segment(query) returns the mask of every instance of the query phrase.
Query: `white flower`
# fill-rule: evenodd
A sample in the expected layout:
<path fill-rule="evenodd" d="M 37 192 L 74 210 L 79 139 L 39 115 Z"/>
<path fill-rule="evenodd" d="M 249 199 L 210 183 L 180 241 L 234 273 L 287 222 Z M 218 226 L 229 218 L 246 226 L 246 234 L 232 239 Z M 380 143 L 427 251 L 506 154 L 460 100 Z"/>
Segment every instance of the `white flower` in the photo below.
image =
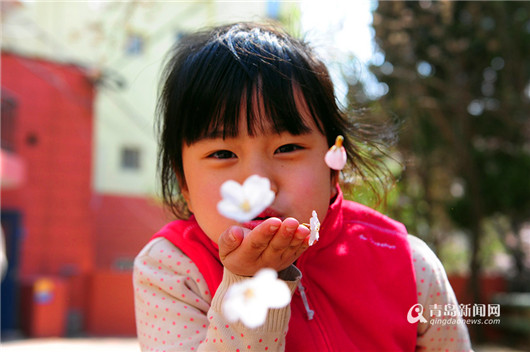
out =
<path fill-rule="evenodd" d="M 253 219 L 269 206 L 274 200 L 275 194 L 270 188 L 270 182 L 267 178 L 256 175 L 252 175 L 246 179 L 242 185 L 232 180 L 228 180 L 221 185 L 220 191 L 223 199 L 217 204 L 217 208 L 220 214 L 226 217 L 237 221 L 241 223 L 249 221 Z"/>
<path fill-rule="evenodd" d="M 337 136 L 335 144 L 329 149 L 325 156 L 325 161 L 328 166 L 332 169 L 337 170 L 342 170 L 346 164 L 347 158 L 347 154 L 344 147 L 342 145 L 344 139 L 342 135 Z"/>
<path fill-rule="evenodd" d="M 254 277 L 230 286 L 225 296 L 222 307 L 224 316 L 231 322 L 239 320 L 245 325 L 250 328 L 255 328 L 263 325 L 266 319 L 269 308 L 281 308 L 290 303 L 291 298 L 291 294 L 289 289 L 285 282 L 277 279 L 277 274 L 275 270 L 267 268 L 268 269 L 261 269 Z"/>
<path fill-rule="evenodd" d="M 319 240 L 320 223 L 318 218 L 317 215 L 316 211 L 312 210 L 312 216 L 310 219 L 310 228 L 311 232 L 310 234 L 309 245 L 311 246 L 316 242 Z"/>

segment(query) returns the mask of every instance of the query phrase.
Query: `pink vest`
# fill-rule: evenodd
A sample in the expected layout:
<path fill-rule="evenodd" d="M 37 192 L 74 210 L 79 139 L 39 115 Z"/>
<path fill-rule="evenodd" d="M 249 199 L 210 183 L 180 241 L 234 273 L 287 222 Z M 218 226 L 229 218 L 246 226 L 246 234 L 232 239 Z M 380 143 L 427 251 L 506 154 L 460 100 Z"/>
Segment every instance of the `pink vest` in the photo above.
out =
<path fill-rule="evenodd" d="M 286 342 L 286 351 L 415 351 L 417 326 L 407 322 L 407 313 L 412 306 L 417 303 L 415 275 L 405 226 L 369 208 L 354 202 L 344 200 L 340 191 L 337 198 L 331 205 L 321 227 L 319 242 L 307 250 L 295 263 L 303 275 L 301 283 L 305 289 L 309 308 L 314 311 L 314 316 L 310 321 L 299 290 L 295 294 L 291 302 L 291 317 Z M 165 237 L 183 251 L 195 263 L 207 282 L 211 293 L 215 293 L 222 279 L 223 268 L 218 255 L 218 247 L 205 235 L 193 217 L 188 221 L 179 220 L 169 223 L 153 237 Z"/>

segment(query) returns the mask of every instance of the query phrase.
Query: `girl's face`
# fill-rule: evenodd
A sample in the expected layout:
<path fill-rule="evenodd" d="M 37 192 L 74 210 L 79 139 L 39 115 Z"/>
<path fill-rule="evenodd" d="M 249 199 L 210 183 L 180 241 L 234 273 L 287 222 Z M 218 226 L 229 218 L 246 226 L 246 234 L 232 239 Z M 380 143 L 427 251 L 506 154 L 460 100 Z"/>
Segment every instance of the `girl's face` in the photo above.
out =
<path fill-rule="evenodd" d="M 308 223 L 311 216 L 312 210 L 316 210 L 321 223 L 325 217 L 331 198 L 335 192 L 335 178 L 323 160 L 328 148 L 326 137 L 318 130 L 305 104 L 301 103 L 298 95 L 298 107 L 310 131 L 299 135 L 293 135 L 287 132 L 277 133 L 272 127 L 266 128 L 264 133 L 250 136 L 246 133 L 247 129 L 245 119 L 241 119 L 238 136 L 234 138 L 213 137 L 200 140 L 190 145 L 183 144 L 182 155 L 185 184 L 180 187 L 190 210 L 194 214 L 199 225 L 211 240 L 217 243 L 219 237 L 229 226 L 237 224 L 234 220 L 223 217 L 217 210 L 217 203 L 221 200 L 220 186 L 229 179 L 242 183 L 251 175 L 256 174 L 269 179 L 276 198 L 266 212 L 269 217 L 277 217 L 283 220 L 288 217 L 293 217 L 301 223 Z M 254 227 L 254 222 L 243 226 Z"/>

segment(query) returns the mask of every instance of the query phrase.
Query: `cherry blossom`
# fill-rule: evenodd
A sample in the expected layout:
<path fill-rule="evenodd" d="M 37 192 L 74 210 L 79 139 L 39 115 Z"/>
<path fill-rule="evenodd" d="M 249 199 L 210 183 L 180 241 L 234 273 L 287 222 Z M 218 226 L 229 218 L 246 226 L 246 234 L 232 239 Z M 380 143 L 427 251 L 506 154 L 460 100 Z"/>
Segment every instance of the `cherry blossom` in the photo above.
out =
<path fill-rule="evenodd" d="M 252 175 L 246 179 L 242 185 L 233 180 L 229 180 L 223 183 L 220 189 L 222 200 L 217 204 L 217 208 L 220 214 L 226 217 L 237 221 L 241 223 L 249 221 L 256 217 L 274 201 L 275 194 L 270 188 L 270 183 L 269 179 L 256 175 Z"/>
<path fill-rule="evenodd" d="M 337 170 L 342 170 L 346 163 L 347 159 L 347 155 L 345 149 L 342 144 L 343 144 L 344 138 L 343 136 L 339 135 L 336 139 L 335 143 L 328 151 L 325 156 L 325 161 L 328 166 L 332 169 Z"/>
<path fill-rule="evenodd" d="M 317 214 L 315 210 L 312 211 L 312 216 L 310 219 L 310 229 L 311 231 L 309 241 L 309 245 L 311 246 L 316 242 L 319 240 L 320 223 Z"/>
<path fill-rule="evenodd" d="M 276 271 L 269 268 L 259 270 L 254 277 L 245 280 L 234 284 L 230 286 L 225 296 L 222 308 L 224 316 L 231 322 L 235 322 L 239 320 L 245 325 L 250 328 L 255 328 L 263 325 L 267 317 L 268 309 L 273 308 L 281 308 L 290 303 L 291 297 L 290 291 L 286 283 L 278 279 Z"/>

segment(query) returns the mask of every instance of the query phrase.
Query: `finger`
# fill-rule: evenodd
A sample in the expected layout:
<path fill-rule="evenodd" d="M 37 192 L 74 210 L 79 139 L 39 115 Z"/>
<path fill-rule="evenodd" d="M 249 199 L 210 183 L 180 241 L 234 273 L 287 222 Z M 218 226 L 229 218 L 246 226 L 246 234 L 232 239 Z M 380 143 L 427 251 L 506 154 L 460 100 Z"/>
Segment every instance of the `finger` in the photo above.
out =
<path fill-rule="evenodd" d="M 306 227 L 302 225 L 298 225 L 295 230 L 290 243 L 286 241 L 284 246 L 280 249 L 274 249 L 272 243 L 267 251 L 265 251 L 262 257 L 263 261 L 278 270 L 284 269 L 293 263 L 309 246 L 308 244 L 310 235 L 310 230 Z M 296 221 L 294 222 L 288 222 L 285 229 L 288 234 L 289 231 L 289 226 L 299 223 Z M 277 238 L 281 236 L 282 229 L 280 229 L 273 240 L 279 242 Z"/>
<path fill-rule="evenodd" d="M 282 223 L 280 228 L 277 233 L 274 237 L 270 242 L 270 247 L 275 251 L 282 251 L 289 247 L 292 240 L 299 226 L 299 222 L 293 218 L 286 218 Z"/>
<path fill-rule="evenodd" d="M 296 249 L 293 255 L 293 257 L 297 258 L 310 247 L 309 244 L 309 236 L 305 237 L 301 244 Z"/>
<path fill-rule="evenodd" d="M 303 225 L 299 225 L 293 237 L 291 242 L 288 247 L 282 252 L 281 257 L 283 261 L 291 263 L 295 261 L 309 246 L 308 245 L 310 235 L 310 231 L 307 227 Z"/>
<path fill-rule="evenodd" d="M 249 249 L 255 251 L 257 255 L 261 254 L 269 245 L 270 242 L 282 224 L 281 220 L 277 218 L 269 218 L 260 224 L 247 234 L 242 245 Z"/>
<path fill-rule="evenodd" d="M 303 225 L 299 225 L 295 233 L 289 246 L 292 249 L 297 250 L 302 244 L 306 238 L 310 235 L 311 231 L 307 227 Z"/>
<path fill-rule="evenodd" d="M 222 233 L 218 240 L 219 254 L 220 258 L 223 259 L 232 252 L 240 246 L 245 236 L 244 229 L 238 226 L 230 226 L 226 231 Z"/>

